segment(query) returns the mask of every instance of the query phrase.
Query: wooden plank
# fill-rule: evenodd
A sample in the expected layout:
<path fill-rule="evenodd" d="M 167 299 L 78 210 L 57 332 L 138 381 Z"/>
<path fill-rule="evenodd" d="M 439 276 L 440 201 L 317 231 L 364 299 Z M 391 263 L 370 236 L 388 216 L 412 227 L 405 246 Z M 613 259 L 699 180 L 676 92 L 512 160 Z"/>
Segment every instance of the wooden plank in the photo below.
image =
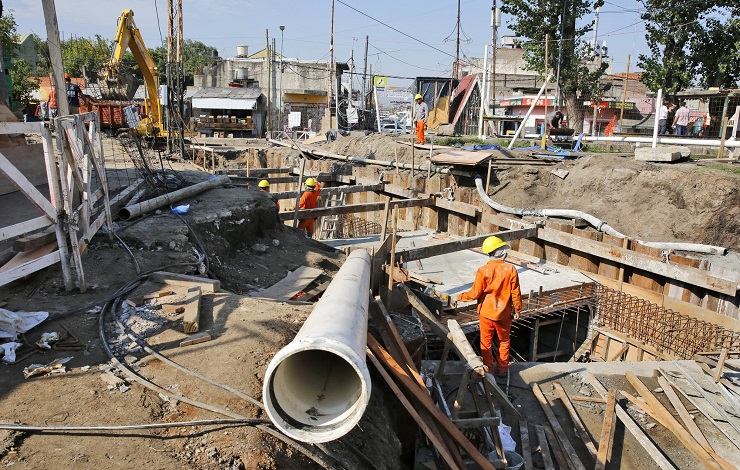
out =
<path fill-rule="evenodd" d="M 374 202 L 376 203 L 354 204 L 339 206 L 298 210 L 296 211 L 298 219 L 315 218 L 333 215 L 360 213 L 384 210 L 385 202 Z M 429 198 L 425 199 L 408 199 L 391 201 L 391 205 L 400 208 L 427 206 L 433 205 L 434 198 Z M 279 216 L 281 220 L 289 220 L 293 218 L 294 214 L 290 212 L 281 212 Z"/>
<path fill-rule="evenodd" d="M 537 228 L 527 228 L 523 229 L 511 230 L 464 238 L 419 248 L 403 250 L 395 254 L 397 259 L 403 258 L 404 261 L 412 261 L 464 250 L 479 247 L 481 246 L 484 240 L 490 236 L 496 236 L 507 242 L 513 240 L 535 236 L 537 232 Z"/>
<path fill-rule="evenodd" d="M 52 227 L 52 231 L 46 231 L 24 236 L 17 239 L 13 242 L 13 249 L 18 252 L 30 251 L 46 245 L 56 240 L 56 232 Z"/>
<path fill-rule="evenodd" d="M 541 456 L 543 461 L 544 469 L 547 470 L 555 470 L 555 469 L 550 450 L 546 437 L 544 429 L 541 425 L 535 424 L 534 427 L 537 438 L 539 443 Z"/>
<path fill-rule="evenodd" d="M 706 451 L 713 451 L 711 446 L 681 401 L 673 387 L 664 377 L 659 376 L 658 381 L 664 392 L 678 414 L 686 429 Z"/>
<path fill-rule="evenodd" d="M 316 279 L 323 274 L 323 270 L 306 266 L 302 266 L 297 269 L 275 284 L 262 291 L 255 293 L 252 297 L 257 296 L 263 298 L 269 298 L 280 301 L 286 301 L 290 299 Z"/>
<path fill-rule="evenodd" d="M 188 334 L 199 332 L 200 305 L 201 299 L 201 289 L 198 285 L 189 289 L 188 290 L 188 297 L 184 305 L 185 309 L 183 315 L 183 331 Z"/>
<path fill-rule="evenodd" d="M 30 251 L 25 251 L 17 253 L 13 258 L 0 268 L 0 272 L 4 272 L 35 260 L 51 253 L 58 247 L 55 239 L 54 241 L 43 246 L 34 249 Z"/>
<path fill-rule="evenodd" d="M 200 332 L 202 333 L 195 334 L 180 342 L 180 347 L 185 347 L 204 342 L 210 341 L 212 338 L 208 332 Z"/>
<path fill-rule="evenodd" d="M 568 266 L 577 269 L 583 270 L 587 272 L 594 273 L 598 272 L 598 258 L 588 254 L 576 251 L 572 251 L 570 255 Z M 598 240 L 599 236 L 599 232 L 592 231 L 573 228 L 572 233 L 577 236 L 594 240 Z"/>
<path fill-rule="evenodd" d="M 445 199 L 436 198 L 434 202 L 434 206 L 438 209 L 442 209 L 459 214 L 465 215 L 471 217 L 475 217 L 481 212 L 480 208 L 473 205 L 460 202 L 456 201 L 449 201 Z"/>
<path fill-rule="evenodd" d="M 599 449 L 596 458 L 595 470 L 604 470 L 611 453 L 615 428 L 614 423 L 614 418 L 616 403 L 616 394 L 615 390 L 610 390 L 608 396 L 606 404 L 606 408 L 599 445 Z"/>
<path fill-rule="evenodd" d="M 367 356 L 373 363 L 376 369 L 381 375 L 406 410 L 419 426 L 446 463 L 452 468 L 457 468 L 458 464 L 451 454 L 451 451 L 444 442 L 438 430 L 432 423 L 428 423 L 421 416 L 418 410 L 408 399 L 388 373 L 373 352 L 368 347 L 367 352 Z"/>
<path fill-rule="evenodd" d="M 617 417 L 621 420 L 624 426 L 635 438 L 657 465 L 664 470 L 675 470 L 673 464 L 668 460 L 622 407 L 617 404 L 615 407 Z M 608 392 L 600 382 L 589 372 L 584 372 L 580 375 L 588 381 L 594 390 L 603 398 L 608 397 Z"/>
<path fill-rule="evenodd" d="M 394 236 L 389 235 L 383 239 L 373 255 L 372 262 L 371 287 L 373 294 L 377 294 L 379 291 L 380 285 L 383 278 L 383 272 L 382 267 L 392 250 L 392 245 L 394 242 Z"/>
<path fill-rule="evenodd" d="M 522 456 L 524 460 L 524 470 L 533 470 L 534 468 L 532 458 L 532 454 L 531 450 L 528 424 L 526 420 L 519 420 L 520 437 L 521 447 Z"/>
<path fill-rule="evenodd" d="M 150 280 L 167 285 L 185 286 L 189 288 L 198 285 L 203 293 L 214 293 L 220 291 L 220 281 L 201 277 L 175 273 L 159 271 L 151 274 L 150 276 Z"/>
<path fill-rule="evenodd" d="M 42 216 L 12 225 L 0 228 L 0 241 L 22 235 L 32 231 L 48 227 L 54 223 L 53 221 L 49 219 L 46 215 L 42 215 Z"/>
<path fill-rule="evenodd" d="M 541 389 L 537 383 L 533 383 L 532 388 L 534 394 L 541 406 L 558 440 L 564 451 L 566 459 L 567 459 L 571 467 L 577 470 L 586 470 L 583 464 L 579 459 L 572 445 L 565 434 L 552 409 L 549 403 L 543 394 Z"/>
<path fill-rule="evenodd" d="M 568 412 L 574 424 L 577 433 L 583 442 L 593 459 L 597 459 L 597 450 L 592 439 L 580 417 L 573 406 L 572 402 L 559 382 L 554 382 L 553 385 L 558 396 Z"/>
<path fill-rule="evenodd" d="M 463 429 L 477 428 L 486 427 L 498 427 L 501 422 L 501 418 L 497 417 L 466 418 L 458 419 L 452 419 L 453 424 L 455 424 L 458 428 Z"/>
<path fill-rule="evenodd" d="M 584 402 L 599 403 L 604 404 L 607 402 L 602 398 L 596 397 L 576 396 L 571 398 L 573 401 Z"/>
<path fill-rule="evenodd" d="M 4 174 L 28 199 L 48 217 L 56 223 L 57 217 L 56 212 L 50 201 L 43 196 L 39 190 L 10 162 L 2 152 L 0 152 L 0 173 Z"/>
<path fill-rule="evenodd" d="M 724 468 L 719 462 L 720 457 L 716 455 L 713 451 L 707 451 L 686 431 L 653 394 L 639 379 L 632 371 L 626 371 L 625 376 L 636 391 L 641 395 L 656 414 L 660 416 L 668 424 L 667 429 L 671 431 L 679 440 L 697 459 L 704 468 L 716 470 Z M 729 470 L 736 467 L 730 466 Z"/>
<path fill-rule="evenodd" d="M 60 256 L 59 251 L 54 251 L 54 252 L 41 256 L 9 269 L 5 270 L 0 267 L 0 286 L 5 285 L 13 281 L 24 277 L 44 268 L 52 265 L 60 261 Z"/>
<path fill-rule="evenodd" d="M 493 466 L 447 417 L 439 410 L 426 390 L 421 390 L 416 384 L 381 346 L 377 342 L 371 335 L 368 335 L 368 346 L 375 356 L 386 365 L 395 376 L 433 418 L 450 437 L 454 440 L 456 444 L 463 448 L 470 458 L 483 469 L 493 470 Z"/>
<path fill-rule="evenodd" d="M 567 459 L 563 450 L 550 425 L 544 422 L 543 427 L 544 432 L 549 443 L 549 447 L 557 462 L 560 469 L 570 469 L 575 468 L 570 465 L 569 459 Z"/>
<path fill-rule="evenodd" d="M 321 188 L 320 193 L 322 197 L 330 195 L 347 194 L 362 192 L 379 191 L 383 189 L 383 184 L 376 184 L 372 185 L 355 185 L 326 188 Z M 271 193 L 274 198 L 278 200 L 289 199 L 294 199 L 302 194 L 302 191 L 284 191 L 282 192 L 277 192 Z"/>
<path fill-rule="evenodd" d="M 36 133 L 40 133 L 43 126 L 43 122 L 0 122 L 0 134 L 17 134 Z"/>
<path fill-rule="evenodd" d="M 723 348 L 720 355 L 714 375 L 714 380 L 716 383 L 720 381 L 722 375 L 722 371 L 726 360 L 728 356 L 728 348 Z"/>
<path fill-rule="evenodd" d="M 737 292 L 738 286 L 736 281 L 720 278 L 709 274 L 701 269 L 688 267 L 681 267 L 665 263 L 623 248 L 608 246 L 602 243 L 577 237 L 573 235 L 546 228 L 539 228 L 537 232 L 537 237 L 543 240 L 573 249 L 593 254 L 602 258 L 613 261 L 649 272 L 715 291 L 734 296 Z"/>

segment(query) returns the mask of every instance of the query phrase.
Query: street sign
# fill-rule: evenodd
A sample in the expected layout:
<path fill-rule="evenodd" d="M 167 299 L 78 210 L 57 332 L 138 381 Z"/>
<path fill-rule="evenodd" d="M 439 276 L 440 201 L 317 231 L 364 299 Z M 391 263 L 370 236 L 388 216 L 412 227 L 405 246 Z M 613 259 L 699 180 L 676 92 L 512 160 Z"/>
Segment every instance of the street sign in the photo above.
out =
<path fill-rule="evenodd" d="M 374 79 L 374 85 L 377 87 L 385 87 L 387 83 L 387 77 L 385 76 L 375 76 Z"/>

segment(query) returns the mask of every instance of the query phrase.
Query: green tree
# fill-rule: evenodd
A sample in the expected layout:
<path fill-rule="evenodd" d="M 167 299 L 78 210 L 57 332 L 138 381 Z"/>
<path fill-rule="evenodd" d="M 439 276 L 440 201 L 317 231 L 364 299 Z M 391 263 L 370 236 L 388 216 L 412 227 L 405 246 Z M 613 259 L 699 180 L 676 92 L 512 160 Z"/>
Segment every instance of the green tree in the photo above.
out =
<path fill-rule="evenodd" d="M 527 68 L 543 74 L 548 70 L 553 73 L 560 67 L 560 96 L 564 99 L 568 112 L 568 121 L 578 134 L 582 131 L 584 114 L 583 101 L 601 96 L 606 87 L 599 84 L 599 79 L 609 65 L 598 60 L 594 60 L 595 52 L 590 44 L 583 38 L 593 27 L 593 21 L 582 21 L 584 17 L 603 5 L 603 0 L 554 0 L 547 2 L 539 0 L 502 0 L 502 11 L 511 15 L 513 19 L 507 24 L 519 37 L 527 39 L 523 43 Z M 549 37 L 547 65 L 545 63 L 545 37 Z M 559 61 L 558 46 L 562 41 L 562 55 Z"/>
<path fill-rule="evenodd" d="M 33 35 L 37 57 L 37 68 L 36 75 L 40 77 L 43 76 L 49 76 L 52 70 L 48 45 L 47 41 L 42 39 L 37 35 Z"/>
<path fill-rule="evenodd" d="M 94 38 L 74 37 L 64 40 L 61 45 L 62 55 L 65 71 L 69 73 L 73 76 L 83 76 L 83 69 L 90 71 L 98 71 L 102 69 L 104 62 L 110 58 L 111 52 L 111 41 L 97 34 Z"/>
<path fill-rule="evenodd" d="M 183 71 L 186 85 L 194 85 L 194 75 L 202 73 L 204 67 L 212 63 L 213 61 L 212 53 L 215 48 L 198 41 L 189 40 L 185 40 L 183 44 Z"/>
<path fill-rule="evenodd" d="M 22 59 L 16 59 L 9 71 L 10 77 L 13 84 L 12 98 L 13 108 L 17 110 L 25 107 L 31 101 L 31 94 L 34 90 L 38 90 L 41 81 L 34 75 L 31 65 L 26 61 Z"/>
<path fill-rule="evenodd" d="M 12 93 L 7 91 L 13 87 L 11 77 L 5 75 L 5 69 L 12 70 L 12 61 L 17 55 L 18 45 L 17 24 L 13 15 L 13 10 L 7 10 L 0 19 L 0 44 L 2 48 L 2 67 L 0 67 L 0 103 L 5 104 Z M 11 102 L 11 108 L 16 108 L 15 104 Z"/>
<path fill-rule="evenodd" d="M 671 95 L 695 85 L 736 87 L 739 76 L 738 67 L 738 44 L 739 34 L 737 20 L 731 17 L 740 14 L 740 7 L 735 0 L 708 0 L 696 1 L 674 0 L 642 0 L 645 10 L 641 17 L 645 22 L 647 43 L 650 50 L 650 55 L 640 54 L 637 65 L 643 69 L 642 81 L 652 92 L 662 88 L 667 95 Z"/>

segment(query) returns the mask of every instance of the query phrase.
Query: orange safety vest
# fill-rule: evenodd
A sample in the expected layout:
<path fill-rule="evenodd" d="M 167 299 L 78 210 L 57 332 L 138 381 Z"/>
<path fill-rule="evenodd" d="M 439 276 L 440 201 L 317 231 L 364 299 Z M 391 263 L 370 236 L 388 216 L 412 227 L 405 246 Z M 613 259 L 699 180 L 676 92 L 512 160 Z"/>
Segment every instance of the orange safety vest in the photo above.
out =
<path fill-rule="evenodd" d="M 318 207 L 318 200 L 320 193 L 320 185 L 317 183 L 314 191 L 307 190 L 302 195 L 299 202 L 299 209 L 310 209 Z M 298 226 L 299 229 L 306 230 L 309 234 L 313 234 L 315 218 L 310 218 L 306 219 L 300 219 Z"/>
<path fill-rule="evenodd" d="M 494 321 L 511 321 L 512 306 L 515 312 L 522 312 L 522 306 L 521 293 L 518 275 L 515 267 L 501 260 L 495 259 L 478 269 L 472 288 L 457 297 L 458 301 L 467 302 L 477 300 L 477 310 L 479 315 Z"/>
<path fill-rule="evenodd" d="M 51 89 L 49 95 L 49 108 L 57 108 L 56 91 L 55 89 Z"/>

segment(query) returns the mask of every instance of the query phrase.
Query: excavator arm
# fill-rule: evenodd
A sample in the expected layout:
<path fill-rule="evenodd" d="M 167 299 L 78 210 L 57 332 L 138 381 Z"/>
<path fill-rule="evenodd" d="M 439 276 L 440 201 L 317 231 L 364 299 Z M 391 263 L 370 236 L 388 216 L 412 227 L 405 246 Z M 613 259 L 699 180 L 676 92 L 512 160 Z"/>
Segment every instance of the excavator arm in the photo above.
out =
<path fill-rule="evenodd" d="M 105 63 L 103 73 L 103 97 L 107 99 L 119 99 L 132 100 L 135 87 L 131 90 L 127 85 L 126 80 L 119 70 L 126 50 L 130 50 L 135 59 L 137 64 L 143 75 L 148 97 L 144 101 L 146 117 L 141 122 L 140 129 L 145 131 L 146 135 L 157 135 L 161 130 L 161 115 L 159 95 L 159 72 L 146 47 L 133 18 L 134 14 L 133 10 L 124 10 L 118 21 L 118 26 L 114 40 L 115 46 L 111 59 Z"/>

